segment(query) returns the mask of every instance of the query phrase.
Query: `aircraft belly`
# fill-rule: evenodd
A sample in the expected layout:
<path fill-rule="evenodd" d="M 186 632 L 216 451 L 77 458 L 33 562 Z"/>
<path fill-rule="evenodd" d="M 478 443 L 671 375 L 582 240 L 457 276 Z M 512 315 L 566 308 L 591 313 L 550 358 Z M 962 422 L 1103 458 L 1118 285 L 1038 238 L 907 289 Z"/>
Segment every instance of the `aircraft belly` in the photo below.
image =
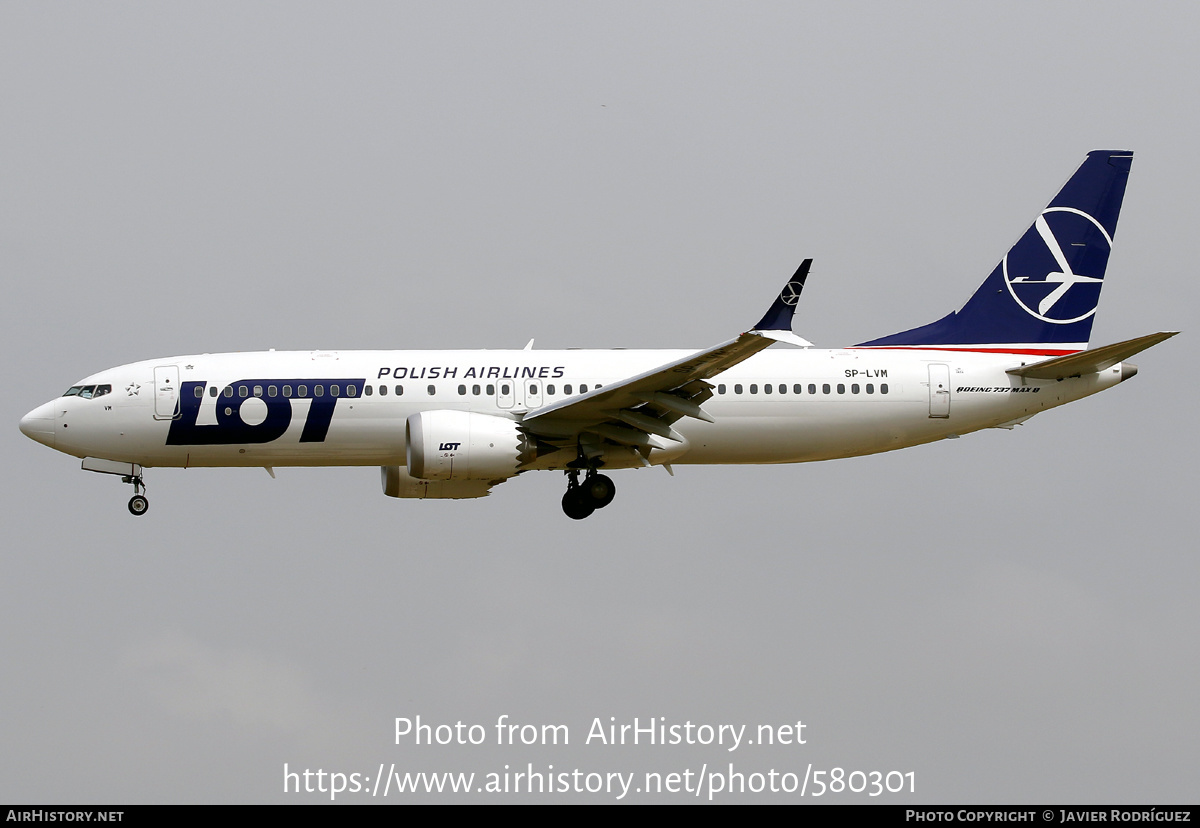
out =
<path fill-rule="evenodd" d="M 139 463 L 147 467 L 290 466 L 360 465 L 405 465 L 404 417 L 357 417 L 332 420 L 327 433 L 319 440 L 302 442 L 304 420 L 297 418 L 279 438 L 265 442 L 237 442 L 214 444 L 186 443 L 168 444 L 168 421 L 150 430 L 140 429 L 141 439 L 123 445 L 120 437 L 108 437 L 111 450 L 101 454 L 92 446 L 85 454 Z"/>
<path fill-rule="evenodd" d="M 933 439 L 921 404 L 899 401 L 856 403 L 783 404 L 773 415 L 752 417 L 720 416 L 716 424 L 690 424 L 686 432 L 690 445 L 688 453 L 677 462 L 696 464 L 766 464 L 805 462 L 880 452 Z M 783 405 L 796 410 L 784 411 Z"/>

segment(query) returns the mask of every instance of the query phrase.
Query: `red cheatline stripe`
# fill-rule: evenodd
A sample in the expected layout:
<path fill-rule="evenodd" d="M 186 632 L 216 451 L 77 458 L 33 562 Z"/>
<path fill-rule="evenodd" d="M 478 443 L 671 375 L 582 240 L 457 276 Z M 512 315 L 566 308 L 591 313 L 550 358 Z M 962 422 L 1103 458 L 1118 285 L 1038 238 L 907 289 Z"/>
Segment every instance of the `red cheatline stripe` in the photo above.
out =
<path fill-rule="evenodd" d="M 846 350 L 903 350 L 907 351 L 926 350 L 987 353 L 1000 353 L 1020 355 L 1058 356 L 1063 356 L 1081 352 L 1080 350 L 1074 349 L 1016 348 L 1003 347 L 989 348 L 958 346 L 872 346 L 867 348 L 850 347 Z"/>

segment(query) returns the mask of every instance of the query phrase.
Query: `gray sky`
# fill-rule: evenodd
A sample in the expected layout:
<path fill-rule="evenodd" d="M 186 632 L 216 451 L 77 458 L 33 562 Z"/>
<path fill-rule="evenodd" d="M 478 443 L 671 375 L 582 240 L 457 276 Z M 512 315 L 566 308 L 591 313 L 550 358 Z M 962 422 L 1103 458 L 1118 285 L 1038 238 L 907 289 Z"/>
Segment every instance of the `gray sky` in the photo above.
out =
<path fill-rule="evenodd" d="M 707 3 L 0 4 L 0 316 L 7 371 L 2 587 L 0 802 L 304 802 L 328 797 L 283 794 L 283 767 L 375 775 L 380 762 L 410 770 L 643 772 L 696 769 L 915 771 L 917 793 L 872 802 L 1195 802 L 1200 679 L 1195 538 L 1197 384 L 1191 379 L 1198 298 L 1190 240 L 1197 224 L 1198 14 L 1192 4 Z M 580 524 L 560 514 L 561 474 L 523 475 L 479 502 L 408 502 L 383 497 L 376 468 L 150 471 L 147 517 L 126 513 L 127 488 L 21 436 L 17 419 L 89 372 L 155 356 L 226 350 L 511 347 L 704 347 L 754 322 L 802 257 L 816 259 L 795 330 L 829 348 L 927 323 L 961 304 L 1091 148 L 1134 149 L 1136 156 L 1092 344 L 1177 328 L 1185 334 L 1140 356 L 1137 379 L 1023 425 L 886 455 L 802 466 L 620 471 L 616 503 Z M 807 724 L 803 747 L 585 746 L 593 718 L 715 724 Z M 533 748 L 394 745 L 394 717 L 490 726 L 504 713 L 515 723 L 568 724 L 571 745 Z"/>

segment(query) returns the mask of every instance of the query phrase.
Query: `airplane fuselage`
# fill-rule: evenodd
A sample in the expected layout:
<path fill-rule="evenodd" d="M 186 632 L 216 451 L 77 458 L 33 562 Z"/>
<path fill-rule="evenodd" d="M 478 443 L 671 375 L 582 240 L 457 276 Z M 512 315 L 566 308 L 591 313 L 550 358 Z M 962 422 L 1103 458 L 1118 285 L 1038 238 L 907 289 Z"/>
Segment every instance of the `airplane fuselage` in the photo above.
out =
<path fill-rule="evenodd" d="M 413 413 L 438 410 L 468 411 L 520 421 L 526 412 L 686 356 L 690 351 L 636 350 L 494 351 L 439 351 L 266 352 L 180 356 L 133 363 L 93 374 L 72 388 L 112 388 L 101 396 L 64 395 L 27 415 L 41 441 L 64 453 L 156 467 L 379 465 L 406 465 L 405 422 Z M 649 452 L 650 464 L 751 464 L 807 462 L 883 452 L 1023 420 L 1041 411 L 1095 393 L 1122 380 L 1122 366 L 1059 381 L 1022 379 L 1004 373 L 1040 357 L 955 351 L 776 349 L 756 355 L 710 380 L 715 394 L 704 406 L 715 422 L 685 418 L 675 425 L 684 442 Z M 576 456 L 558 450 L 539 457 L 524 468 L 562 469 Z M 646 465 L 632 456 L 624 463 L 619 456 L 606 463 L 610 467 Z"/>
<path fill-rule="evenodd" d="M 286 466 L 379 465 L 384 495 L 402 498 L 478 498 L 509 478 L 531 470 L 565 470 L 564 514 L 579 520 L 612 503 L 617 487 L 603 471 L 659 465 L 799 463 L 878 453 L 995 427 L 1010 428 L 1042 411 L 1093 394 L 1134 375 L 1129 358 L 1175 334 L 1164 331 L 1092 349 L 1089 340 L 1132 158 L 1128 151 L 1093 151 L 963 306 L 933 322 L 843 349 L 819 350 L 793 332 L 791 324 L 813 260 L 804 260 L 754 327 L 703 350 L 427 351 L 279 352 L 189 355 L 139 362 L 100 372 L 26 415 L 19 426 L 30 438 L 83 459 L 83 469 L 118 476 L 135 487 L 128 510 L 138 516 L 147 511 L 143 467 Z"/>

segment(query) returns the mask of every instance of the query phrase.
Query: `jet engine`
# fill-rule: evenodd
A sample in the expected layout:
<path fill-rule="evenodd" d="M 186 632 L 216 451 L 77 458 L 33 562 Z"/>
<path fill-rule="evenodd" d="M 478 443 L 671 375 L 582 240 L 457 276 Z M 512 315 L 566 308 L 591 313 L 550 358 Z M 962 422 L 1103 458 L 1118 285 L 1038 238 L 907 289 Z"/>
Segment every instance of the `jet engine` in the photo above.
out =
<path fill-rule="evenodd" d="M 426 480 L 485 480 L 497 482 L 514 476 L 526 458 L 527 441 L 514 420 L 480 413 L 452 410 L 435 410 L 417 413 L 408 417 L 406 424 L 406 454 L 408 474 L 415 478 Z"/>
<path fill-rule="evenodd" d="M 408 474 L 404 466 L 382 466 L 381 471 L 381 480 L 384 494 L 390 497 L 425 499 L 462 499 L 483 497 L 489 495 L 492 485 L 492 481 L 478 480 L 432 481 L 415 478 Z"/>

